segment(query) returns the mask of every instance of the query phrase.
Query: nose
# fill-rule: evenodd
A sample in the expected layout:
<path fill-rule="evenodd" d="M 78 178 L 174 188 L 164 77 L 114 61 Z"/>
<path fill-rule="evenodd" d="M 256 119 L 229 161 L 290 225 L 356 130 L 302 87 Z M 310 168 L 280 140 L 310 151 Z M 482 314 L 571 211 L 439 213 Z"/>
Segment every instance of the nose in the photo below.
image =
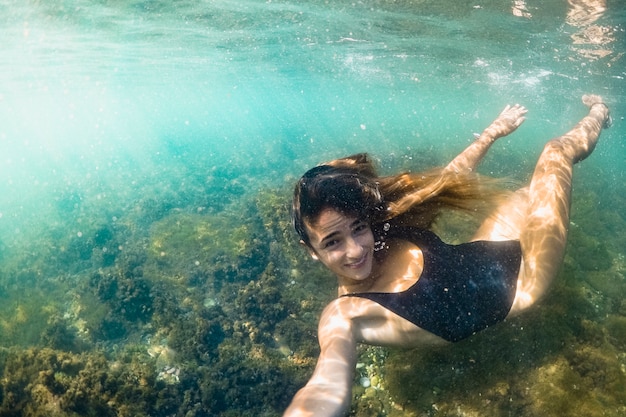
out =
<path fill-rule="evenodd" d="M 350 238 L 347 240 L 346 255 L 350 260 L 357 260 L 362 257 L 364 248 L 358 241 L 353 238 Z"/>

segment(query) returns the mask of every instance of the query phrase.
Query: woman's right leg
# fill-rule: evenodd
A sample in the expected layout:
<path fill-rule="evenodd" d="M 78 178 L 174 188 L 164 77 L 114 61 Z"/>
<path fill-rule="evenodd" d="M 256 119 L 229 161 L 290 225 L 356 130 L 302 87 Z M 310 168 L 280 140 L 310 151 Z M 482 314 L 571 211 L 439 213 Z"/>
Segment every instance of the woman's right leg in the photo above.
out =
<path fill-rule="evenodd" d="M 571 189 L 573 165 L 588 156 L 594 149 L 602 129 L 610 120 L 608 108 L 599 96 L 589 95 L 583 97 L 583 103 L 589 107 L 589 114 L 580 121 L 571 131 L 560 137 L 551 140 L 546 144 L 537 164 L 528 189 L 526 215 L 519 220 L 520 238 L 523 258 L 515 301 L 510 314 L 514 314 L 530 306 L 544 294 L 557 274 L 563 259 L 569 222 Z"/>

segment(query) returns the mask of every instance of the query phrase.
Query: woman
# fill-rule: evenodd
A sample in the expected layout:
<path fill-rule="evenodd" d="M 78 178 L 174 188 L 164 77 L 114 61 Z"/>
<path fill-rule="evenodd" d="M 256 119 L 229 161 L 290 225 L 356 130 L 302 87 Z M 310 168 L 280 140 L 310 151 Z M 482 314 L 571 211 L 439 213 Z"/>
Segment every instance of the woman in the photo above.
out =
<path fill-rule="evenodd" d="M 609 110 L 598 95 L 585 95 L 583 101 L 590 111 L 570 132 L 547 143 L 539 159 L 529 185 L 509 195 L 482 224 L 469 243 L 449 246 L 428 230 L 442 209 L 473 210 L 480 201 L 494 202 L 503 196 L 489 183 L 472 173 L 494 141 L 516 130 L 523 122 L 526 109 L 521 106 L 506 107 L 496 120 L 466 149 L 444 168 L 426 173 L 378 177 L 364 153 L 317 166 L 307 172 L 296 185 L 293 208 L 294 225 L 310 255 L 337 275 L 339 296 L 323 310 L 318 329 L 321 352 L 313 376 L 294 398 L 284 416 L 340 416 L 349 409 L 356 358 L 356 344 L 360 342 L 374 345 L 412 347 L 427 343 L 460 340 L 526 309 L 543 295 L 556 275 L 564 254 L 567 231 L 573 165 L 588 156 L 594 148 L 602 128 L 610 124 Z"/>

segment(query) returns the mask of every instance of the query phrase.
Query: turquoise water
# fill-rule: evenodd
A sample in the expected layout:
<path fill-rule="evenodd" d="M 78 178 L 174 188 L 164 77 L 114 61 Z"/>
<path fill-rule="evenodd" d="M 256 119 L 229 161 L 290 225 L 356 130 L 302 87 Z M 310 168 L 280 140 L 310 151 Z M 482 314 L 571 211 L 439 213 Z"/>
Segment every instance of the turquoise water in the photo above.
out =
<path fill-rule="evenodd" d="M 402 168 L 422 169 L 447 163 L 509 103 L 520 103 L 530 109 L 524 127 L 496 145 L 482 167 L 484 173 L 526 181 L 544 142 L 568 129 L 586 113 L 579 98 L 588 91 L 602 95 L 611 107 L 614 126 L 604 132 L 596 152 L 576 169 L 570 244 L 559 284 L 541 308 L 524 318 L 442 352 L 362 350 L 352 415 L 470 416 L 591 415 L 617 416 L 626 413 L 626 280 L 626 200 L 625 52 L 626 9 L 620 0 L 601 7 L 601 1 L 263 1 L 0 1 L 0 340 L 3 378 L 0 383 L 0 415 L 32 415 L 279 415 L 297 388 L 307 380 L 316 356 L 315 323 L 321 308 L 333 296 L 333 281 L 297 249 L 288 222 L 287 202 L 294 178 L 316 163 L 362 150 L 374 154 L 383 173 Z M 359 378 L 374 376 L 382 382 L 370 390 L 359 388 Z M 420 356 L 409 373 L 401 364 Z"/>

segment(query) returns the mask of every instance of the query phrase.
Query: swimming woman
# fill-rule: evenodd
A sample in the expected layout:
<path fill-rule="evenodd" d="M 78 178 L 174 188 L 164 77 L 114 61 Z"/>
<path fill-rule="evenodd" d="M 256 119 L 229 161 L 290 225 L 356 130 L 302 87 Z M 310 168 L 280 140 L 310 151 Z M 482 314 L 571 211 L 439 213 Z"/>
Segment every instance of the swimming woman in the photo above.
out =
<path fill-rule="evenodd" d="M 523 122 L 527 110 L 521 106 L 507 106 L 493 123 L 466 149 L 444 168 L 423 173 L 378 177 L 366 153 L 332 161 L 309 170 L 297 183 L 293 203 L 294 226 L 308 252 L 337 276 L 339 296 L 324 309 L 319 322 L 318 335 L 321 351 L 314 373 L 308 382 L 295 396 L 284 416 L 341 416 L 349 409 L 358 343 L 386 346 L 412 347 L 444 341 L 456 342 L 527 309 L 545 293 L 557 273 L 564 255 L 568 223 L 573 165 L 593 152 L 602 129 L 610 124 L 609 109 L 598 95 L 585 95 L 582 102 L 589 108 L 588 114 L 569 132 L 548 142 L 541 153 L 529 185 L 509 194 L 505 199 L 491 184 L 473 172 L 492 144 L 498 139 L 516 130 Z M 467 244 L 447 245 L 429 229 L 443 209 L 475 210 L 484 201 L 498 203 Z"/>

